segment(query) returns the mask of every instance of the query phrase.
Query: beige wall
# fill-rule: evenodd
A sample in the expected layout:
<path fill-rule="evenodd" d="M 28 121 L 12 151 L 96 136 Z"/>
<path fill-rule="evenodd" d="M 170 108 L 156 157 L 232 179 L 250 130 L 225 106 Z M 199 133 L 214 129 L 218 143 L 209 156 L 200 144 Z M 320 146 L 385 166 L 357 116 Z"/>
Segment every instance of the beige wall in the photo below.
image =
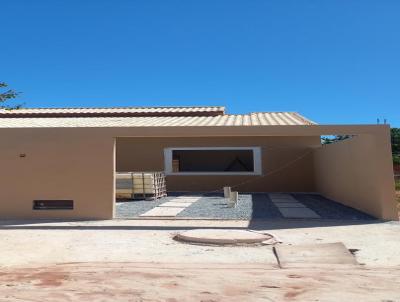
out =
<path fill-rule="evenodd" d="M 234 189 L 244 192 L 261 192 L 282 191 L 305 192 L 314 191 L 313 178 L 313 161 L 311 152 L 313 147 L 320 146 L 320 137 L 310 136 L 308 137 L 255 137 L 189 138 L 118 138 L 116 150 L 116 164 L 118 172 L 131 171 L 164 171 L 164 148 L 173 147 L 243 147 L 247 146 L 262 147 L 262 171 L 265 177 L 256 176 L 246 176 L 206 175 L 192 176 L 184 175 L 167 177 L 167 185 L 168 191 L 208 191 L 221 190 L 223 186 L 232 186 L 246 182 L 245 184 L 239 185 Z M 300 157 L 300 159 L 291 165 L 285 165 Z M 279 169 L 276 173 L 267 176 L 267 174 Z"/>
<path fill-rule="evenodd" d="M 108 219 L 113 217 L 113 173 L 114 167 L 113 154 L 114 140 L 99 133 L 89 133 L 85 131 L 73 131 L 66 129 L 48 129 L 38 130 L 22 129 L 14 130 L 0 131 L 0 185 L 0 217 L 5 218 L 23 217 L 30 218 L 103 218 Z M 32 206 L 35 199 L 74 199 L 74 210 L 32 210 Z M 26 158 L 19 158 L 21 153 L 26 154 Z"/>
<path fill-rule="evenodd" d="M 344 126 L 332 126 L 198 127 L 73 128 L 42 128 L 0 129 L 0 217 L 5 218 L 23 217 L 30 218 L 112 218 L 114 209 L 114 138 L 118 137 L 118 169 L 135 170 L 163 170 L 163 156 L 162 149 L 166 146 L 172 147 L 185 146 L 263 146 L 263 173 L 269 173 L 284 166 L 286 168 L 264 178 L 236 176 L 217 177 L 205 176 L 188 177 L 180 176 L 169 177 L 168 184 L 170 190 L 198 190 L 205 191 L 218 189 L 227 184 L 236 184 L 243 181 L 252 180 L 238 189 L 242 191 L 319 191 L 329 197 L 360 209 L 380 218 L 395 219 L 393 174 L 390 159 L 389 129 L 387 125 Z M 285 166 L 296 157 L 304 155 L 310 148 L 319 144 L 318 136 L 322 134 L 356 134 L 366 138 L 342 143 L 351 144 L 352 156 L 338 145 L 329 146 L 311 153 L 292 165 Z M 33 199 L 74 199 L 75 209 L 71 211 L 32 211 Z M 329 173 L 337 166 L 342 168 L 338 174 Z M 20 158 L 19 154 L 26 154 L 26 158 Z"/>
<path fill-rule="evenodd" d="M 386 219 L 398 220 L 395 198 L 394 185 L 394 181 L 391 162 L 391 154 L 388 142 L 390 137 L 387 132 L 380 135 L 360 135 L 347 140 L 328 145 L 326 145 L 314 151 L 315 182 L 316 190 L 323 195 L 327 197 L 370 214 L 373 216 Z"/>

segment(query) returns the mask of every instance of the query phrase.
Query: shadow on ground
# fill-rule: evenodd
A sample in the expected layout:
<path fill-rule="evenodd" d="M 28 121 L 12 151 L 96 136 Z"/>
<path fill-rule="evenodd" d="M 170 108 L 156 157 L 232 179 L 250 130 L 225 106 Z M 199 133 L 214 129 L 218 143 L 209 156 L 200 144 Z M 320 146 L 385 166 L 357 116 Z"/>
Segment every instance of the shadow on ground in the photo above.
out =
<path fill-rule="evenodd" d="M 0 230 L 73 230 L 154 230 L 167 231 L 197 229 L 240 229 L 263 230 L 292 229 L 302 228 L 325 227 L 359 225 L 369 225 L 385 223 L 385 221 L 377 220 L 357 220 L 303 219 L 253 219 L 249 221 L 194 220 L 160 220 L 117 220 L 109 221 L 87 220 L 0 220 Z"/>
<path fill-rule="evenodd" d="M 50 219 L 22 220 L 18 219 L 8 220 L 0 220 L 0 230 L 30 229 L 45 230 L 156 230 L 166 231 L 196 229 L 213 229 L 217 228 L 224 229 L 240 229 L 263 230 L 291 229 L 302 228 L 325 227 L 357 225 L 376 224 L 385 223 L 357 210 L 315 194 L 292 194 L 296 199 L 315 212 L 322 218 L 318 219 L 292 219 L 284 218 L 278 209 L 271 200 L 268 194 L 264 193 L 252 194 L 251 203 L 247 202 L 246 208 L 238 208 L 237 211 L 243 211 L 249 213 L 248 219 L 237 219 L 238 215 L 229 218 L 209 216 L 195 217 L 155 218 L 147 218 L 145 219 L 135 218 L 118 219 L 110 220 L 64 219 Z M 216 201 L 210 198 L 211 202 L 205 203 L 198 203 L 198 208 L 202 206 L 206 207 L 212 205 L 214 211 Z M 223 195 L 216 194 L 212 195 L 204 195 L 210 197 L 216 196 L 221 197 Z M 174 196 L 179 196 L 182 194 L 177 194 Z M 211 212 L 207 210 L 206 214 Z"/>

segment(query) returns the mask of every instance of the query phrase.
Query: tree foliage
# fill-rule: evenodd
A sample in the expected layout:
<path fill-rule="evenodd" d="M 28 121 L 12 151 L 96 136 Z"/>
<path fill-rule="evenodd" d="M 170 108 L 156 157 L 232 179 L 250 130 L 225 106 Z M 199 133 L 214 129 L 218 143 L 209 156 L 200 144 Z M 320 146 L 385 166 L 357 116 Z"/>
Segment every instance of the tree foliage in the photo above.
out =
<path fill-rule="evenodd" d="M 325 136 L 321 137 L 322 143 L 323 144 L 330 144 L 347 139 L 352 137 L 349 135 L 336 135 L 334 136 Z"/>
<path fill-rule="evenodd" d="M 6 83 L 2 82 L 0 82 L 0 104 L 0 109 L 16 109 L 21 107 L 21 105 L 11 105 L 7 104 L 7 101 L 9 101 L 15 98 L 20 94 L 14 90 L 10 89 L 7 89 L 8 85 Z M 1 92 L 4 88 L 5 90 L 2 92 Z"/>
<path fill-rule="evenodd" d="M 393 156 L 393 163 L 397 165 L 400 165 L 400 128 L 392 128 L 391 131 L 392 152 Z"/>

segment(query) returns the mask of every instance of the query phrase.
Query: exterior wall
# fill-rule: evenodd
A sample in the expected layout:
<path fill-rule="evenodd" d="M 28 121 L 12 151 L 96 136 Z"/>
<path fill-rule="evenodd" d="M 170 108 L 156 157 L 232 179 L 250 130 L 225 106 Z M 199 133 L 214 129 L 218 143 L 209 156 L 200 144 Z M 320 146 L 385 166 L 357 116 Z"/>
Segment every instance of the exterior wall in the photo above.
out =
<path fill-rule="evenodd" d="M 0 134 L 0 185 L 0 217 L 5 218 L 89 218 L 108 219 L 113 217 L 114 197 L 114 183 L 113 179 L 114 163 L 113 157 L 114 147 L 114 140 L 110 137 L 104 137 L 101 132 L 97 133 L 89 133 L 83 129 L 76 130 L 70 129 L 17 129 L 7 130 L 1 129 Z M 74 199 L 74 210 L 32 210 L 34 199 Z M 21 158 L 19 154 L 27 155 Z"/>
<path fill-rule="evenodd" d="M 264 176 L 232 175 L 175 175 L 167 176 L 167 185 L 168 191 L 210 191 L 221 190 L 223 186 L 237 186 L 233 189 L 243 192 L 291 191 L 298 192 L 307 192 L 314 191 L 313 162 L 311 148 L 320 145 L 320 138 L 316 136 L 309 137 L 241 137 L 175 138 L 118 138 L 116 150 L 116 166 L 118 172 L 131 171 L 164 171 L 164 148 L 173 147 L 244 147 L 249 146 L 262 147 L 262 171 Z M 300 157 L 294 164 L 289 163 Z M 270 175 L 267 174 L 276 170 L 280 170 Z"/>
<path fill-rule="evenodd" d="M 315 185 L 318 192 L 327 197 L 370 214 L 376 217 L 391 220 L 398 220 L 395 198 L 393 173 L 391 161 L 391 156 L 389 140 L 389 133 L 383 133 L 379 135 L 360 135 L 356 137 L 329 145 L 325 145 L 314 152 L 315 181 Z"/>
<path fill-rule="evenodd" d="M 50 128 L 0 128 L 0 218 L 90 218 L 105 219 L 113 217 L 115 187 L 114 180 L 115 138 L 118 137 L 118 170 L 163 170 L 163 147 L 218 146 L 263 146 L 263 173 L 267 175 L 263 178 L 255 176 L 172 176 L 168 178 L 169 190 L 195 190 L 208 191 L 218 189 L 227 184 L 231 185 L 248 181 L 235 189 L 242 191 L 317 191 L 328 197 L 371 214 L 379 218 L 398 220 L 394 200 L 394 184 L 390 150 L 389 129 L 388 125 L 331 125 L 308 126 L 210 127 L 192 127 Z M 32 211 L 34 199 L 74 199 L 74 210 Z M 317 148 L 308 155 L 310 148 L 318 147 L 321 134 L 355 134 L 357 138 L 321 148 Z M 298 156 L 303 158 L 291 164 Z M 27 154 L 22 159 L 19 154 Z"/>

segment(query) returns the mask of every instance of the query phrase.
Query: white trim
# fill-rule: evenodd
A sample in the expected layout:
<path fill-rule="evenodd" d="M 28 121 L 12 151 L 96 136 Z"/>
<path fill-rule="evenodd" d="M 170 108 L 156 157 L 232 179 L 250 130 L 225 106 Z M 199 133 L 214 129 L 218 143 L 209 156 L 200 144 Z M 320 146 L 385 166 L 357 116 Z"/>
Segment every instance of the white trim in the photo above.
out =
<path fill-rule="evenodd" d="M 164 149 L 164 162 L 165 174 L 168 175 L 190 176 L 191 175 L 262 175 L 262 166 L 261 147 L 171 147 Z M 172 154 L 174 150 L 253 150 L 253 163 L 254 171 L 250 172 L 173 172 L 172 165 Z"/>

